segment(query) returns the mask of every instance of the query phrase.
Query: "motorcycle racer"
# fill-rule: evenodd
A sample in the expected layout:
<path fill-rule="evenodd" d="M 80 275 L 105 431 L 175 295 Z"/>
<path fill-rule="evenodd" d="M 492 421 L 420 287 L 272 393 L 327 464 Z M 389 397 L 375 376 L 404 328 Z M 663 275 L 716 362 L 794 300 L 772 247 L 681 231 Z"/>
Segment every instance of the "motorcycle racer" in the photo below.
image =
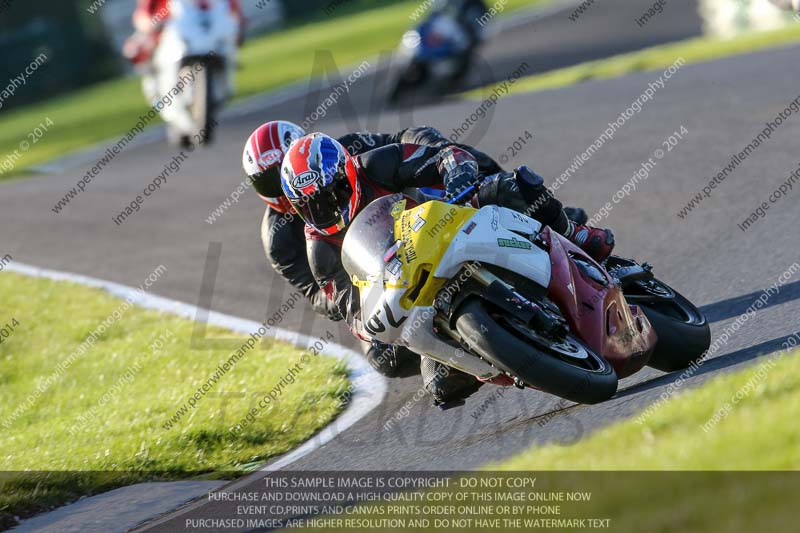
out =
<path fill-rule="evenodd" d="M 137 63 L 149 60 L 148 49 L 151 54 L 158 42 L 159 33 L 170 16 L 170 0 L 137 0 L 137 5 L 132 17 L 132 22 L 138 39 L 144 47 L 134 57 L 138 57 Z M 231 14 L 236 18 L 239 28 L 239 45 L 244 41 L 245 19 L 239 0 L 224 0 L 228 3 Z M 197 0 L 202 4 L 208 0 Z M 131 46 L 137 43 L 131 41 Z"/>
<path fill-rule="evenodd" d="M 483 35 L 482 31 L 483 25 L 480 21 L 484 20 L 489 11 L 483 0 L 449 0 L 440 8 L 446 12 L 451 12 L 459 23 L 469 35 L 470 43 L 470 47 L 474 49 L 483 39 Z"/>
<path fill-rule="evenodd" d="M 247 139 L 243 152 L 243 168 L 257 194 L 267 205 L 261 228 L 262 242 L 266 256 L 272 268 L 303 294 L 317 313 L 334 321 L 343 319 L 339 309 L 319 287 L 309 266 L 304 231 L 305 223 L 295 212 L 283 192 L 280 181 L 280 170 L 285 154 L 293 142 L 306 134 L 298 125 L 286 121 L 272 121 L 261 125 Z M 394 134 L 361 132 L 347 134 L 338 139 L 351 155 L 358 155 L 379 147 L 399 143 L 408 143 L 441 147 L 453 144 L 435 128 L 422 126 L 402 130 Z M 375 342 L 367 352 L 367 358 L 380 373 L 389 376 L 396 375 L 409 357 L 418 358 L 410 352 Z M 481 172 L 488 174 L 501 172 L 502 168 L 487 155 L 475 149 L 464 146 L 478 161 Z"/>
<path fill-rule="evenodd" d="M 474 157 L 464 149 L 454 146 L 434 147 L 411 144 L 392 144 L 352 157 L 340 143 L 324 134 L 314 133 L 295 142 L 285 157 L 281 175 L 283 190 L 297 212 L 306 223 L 307 247 L 310 267 L 319 286 L 347 320 L 353 331 L 358 332 L 360 319 L 358 297 L 341 262 L 341 248 L 347 227 L 361 208 L 377 198 L 406 189 L 444 185 L 450 195 L 456 194 L 480 175 L 479 165 Z M 608 230 L 579 225 L 569 220 L 560 203 L 544 185 L 543 179 L 524 165 L 513 172 L 502 172 L 485 179 L 472 201 L 478 206 L 495 204 L 523 212 L 567 237 L 600 262 L 610 255 L 614 245 L 613 234 Z M 442 364 L 423 357 L 422 369 L 424 386 L 433 396 L 437 405 L 460 400 L 476 391 L 481 384 L 475 378 L 455 370 L 440 372 Z"/>
<path fill-rule="evenodd" d="M 153 101 L 158 98 L 158 90 L 155 78 L 155 69 L 151 61 L 158 46 L 163 28 L 171 16 L 170 0 L 137 0 L 137 5 L 132 16 L 132 21 L 135 33 L 125 41 L 123 48 L 123 55 L 143 72 L 143 90 L 148 101 Z M 237 41 L 240 46 L 244 42 L 245 18 L 239 0 L 217 0 L 227 2 L 230 13 L 235 19 L 238 27 L 238 36 Z M 209 0 L 195 0 L 201 8 L 208 5 Z"/>

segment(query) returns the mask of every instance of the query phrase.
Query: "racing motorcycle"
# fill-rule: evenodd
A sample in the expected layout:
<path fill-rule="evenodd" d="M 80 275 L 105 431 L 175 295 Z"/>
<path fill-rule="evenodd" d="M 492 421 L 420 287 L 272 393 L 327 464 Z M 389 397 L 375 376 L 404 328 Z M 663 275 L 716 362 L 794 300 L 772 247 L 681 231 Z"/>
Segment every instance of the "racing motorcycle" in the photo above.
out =
<path fill-rule="evenodd" d="M 437 10 L 432 13 L 430 17 L 415 28 L 405 33 L 402 38 L 397 55 L 398 63 L 389 82 L 388 101 L 393 104 L 397 104 L 411 93 L 426 87 L 433 94 L 441 94 L 450 90 L 466 73 L 471 62 L 474 47 L 467 32 L 450 12 L 443 10 Z"/>
<path fill-rule="evenodd" d="M 668 372 L 686 367 L 701 357 L 710 344 L 710 327 L 701 312 L 685 298 L 653 275 L 651 266 L 613 256 L 601 265 L 561 235 L 524 214 L 495 205 L 476 209 L 458 204 L 458 198 L 442 201 L 397 194 L 373 200 L 355 219 L 344 238 L 342 261 L 359 293 L 361 316 L 355 327 L 362 337 L 404 346 L 417 353 L 496 385 L 534 388 L 579 403 L 592 404 L 607 400 L 616 393 L 619 379 L 629 376 L 648 365 Z"/>
<path fill-rule="evenodd" d="M 153 56 L 154 75 L 153 79 L 154 91 L 156 100 L 163 96 L 171 93 L 175 95 L 173 101 L 161 110 L 161 116 L 167 124 L 169 138 L 172 143 L 184 146 L 205 144 L 210 141 L 216 121 L 215 116 L 223 104 L 233 91 L 232 77 L 237 47 L 238 25 L 225 0 L 170 0 L 170 17 L 165 24 Z M 177 92 L 176 87 L 183 87 Z"/>

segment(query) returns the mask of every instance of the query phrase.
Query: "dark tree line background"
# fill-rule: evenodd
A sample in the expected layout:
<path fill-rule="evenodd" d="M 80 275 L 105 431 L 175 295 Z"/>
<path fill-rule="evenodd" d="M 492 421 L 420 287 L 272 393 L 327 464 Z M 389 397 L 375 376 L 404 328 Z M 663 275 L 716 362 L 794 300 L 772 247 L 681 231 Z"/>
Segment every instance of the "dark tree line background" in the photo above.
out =
<path fill-rule="evenodd" d="M 341 16 L 366 9 L 397 3 L 402 0 L 283 0 L 284 14 L 290 22 L 303 22 Z M 326 10 L 330 5 L 330 9 Z"/>
<path fill-rule="evenodd" d="M 64 92 L 84 84 L 88 84 L 120 74 L 119 62 L 107 43 L 100 17 L 90 15 L 86 10 L 90 0 L 11 0 L 10 4 L 0 14 L 0 47 L 2 58 L 0 62 L 0 90 L 4 89 L 11 79 L 21 74 L 28 65 L 42 52 L 48 57 L 45 75 L 33 75 L 28 79 L 24 90 L 19 90 L 8 104 L 18 106 L 43 97 Z"/>
<path fill-rule="evenodd" d="M 6 87 L 11 79 L 19 75 L 39 54 L 44 53 L 48 59 L 45 74 L 30 76 L 24 90 L 19 90 L 0 111 L 68 92 L 79 87 L 121 75 L 124 70 L 117 51 L 110 47 L 100 16 L 91 14 L 86 9 L 94 0 L 0 0 L 0 92 Z M 401 0 L 282 0 L 287 26 L 301 25 L 310 21 L 345 16 L 367 8 L 396 3 Z M 328 5 L 333 8 L 325 12 Z M 240 0 L 246 2 L 255 0 Z"/>

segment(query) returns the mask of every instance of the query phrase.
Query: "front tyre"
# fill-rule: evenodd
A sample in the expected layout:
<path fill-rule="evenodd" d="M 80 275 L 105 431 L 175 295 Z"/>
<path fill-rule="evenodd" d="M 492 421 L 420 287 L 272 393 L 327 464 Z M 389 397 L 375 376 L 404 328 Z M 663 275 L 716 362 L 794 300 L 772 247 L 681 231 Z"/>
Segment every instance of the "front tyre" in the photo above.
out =
<path fill-rule="evenodd" d="M 211 142 L 213 133 L 214 122 L 213 118 L 214 108 L 214 69 L 213 65 L 208 63 L 198 62 L 193 65 L 191 69 L 195 71 L 194 91 L 190 111 L 195 127 L 193 134 L 193 140 L 195 145 L 204 145 Z"/>
<path fill-rule="evenodd" d="M 527 385 L 577 403 L 594 404 L 608 400 L 616 393 L 618 382 L 616 374 L 610 363 L 584 346 L 582 342 L 569 334 L 560 340 L 548 339 L 517 319 L 502 313 L 490 313 L 481 299 L 473 298 L 464 303 L 457 313 L 456 328 L 461 337 L 467 340 L 471 350 L 500 369 L 520 379 Z"/>
<path fill-rule="evenodd" d="M 426 80 L 427 74 L 426 68 L 420 63 L 416 61 L 412 61 L 408 66 L 391 78 L 388 85 L 389 89 L 387 97 L 388 103 L 392 105 L 398 105 L 404 101 L 408 96 L 419 90 Z"/>

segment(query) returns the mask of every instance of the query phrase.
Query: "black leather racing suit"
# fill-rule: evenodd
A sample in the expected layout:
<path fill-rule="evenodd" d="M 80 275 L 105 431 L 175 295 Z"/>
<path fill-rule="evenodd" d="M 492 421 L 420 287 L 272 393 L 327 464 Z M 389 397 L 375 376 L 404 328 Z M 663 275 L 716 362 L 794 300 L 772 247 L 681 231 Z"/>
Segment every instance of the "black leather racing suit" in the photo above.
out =
<path fill-rule="evenodd" d="M 304 222 L 299 216 L 289 213 L 283 213 L 268 206 L 262 221 L 261 232 L 262 242 L 267 259 L 273 270 L 279 274 L 306 297 L 316 312 L 333 320 L 338 320 L 342 318 L 337 309 L 319 288 L 309 266 L 305 247 Z"/>

